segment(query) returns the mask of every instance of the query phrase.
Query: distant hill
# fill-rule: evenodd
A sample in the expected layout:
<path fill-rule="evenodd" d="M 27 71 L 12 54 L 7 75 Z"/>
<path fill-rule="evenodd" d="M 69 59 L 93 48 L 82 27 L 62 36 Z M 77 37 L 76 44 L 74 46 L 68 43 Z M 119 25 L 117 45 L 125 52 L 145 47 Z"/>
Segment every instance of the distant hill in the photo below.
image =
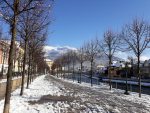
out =
<path fill-rule="evenodd" d="M 70 50 L 78 50 L 76 48 L 67 46 L 61 46 L 63 47 L 59 46 L 46 46 L 45 45 L 44 50 L 46 53 L 46 55 L 45 56 L 50 59 L 53 60 L 60 56 L 61 54 L 65 53 Z M 96 65 L 97 64 L 107 65 L 108 61 L 108 59 L 106 55 L 102 55 L 101 57 L 98 56 L 95 61 Z M 118 57 L 113 57 L 113 60 L 116 61 L 121 61 L 124 60 Z"/>
<path fill-rule="evenodd" d="M 46 53 L 46 55 L 45 56 L 50 59 L 53 60 L 60 56 L 62 54 L 67 52 L 68 51 L 73 50 L 77 50 L 77 49 L 72 47 L 66 46 L 61 46 L 63 47 L 59 46 L 46 46 L 45 45 L 44 50 Z"/>

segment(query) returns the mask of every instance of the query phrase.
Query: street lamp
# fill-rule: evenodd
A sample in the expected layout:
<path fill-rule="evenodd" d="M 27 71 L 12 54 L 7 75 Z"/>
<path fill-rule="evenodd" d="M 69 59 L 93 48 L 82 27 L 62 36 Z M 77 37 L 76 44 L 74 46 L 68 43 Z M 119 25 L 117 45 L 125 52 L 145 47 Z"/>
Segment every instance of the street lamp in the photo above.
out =
<path fill-rule="evenodd" d="M 80 74 L 80 76 L 76 76 L 78 77 L 78 83 L 82 82 L 80 80 L 81 74 L 81 69 L 78 70 Z"/>
<path fill-rule="evenodd" d="M 128 80 L 128 71 L 127 66 L 128 68 L 128 62 L 125 62 L 125 66 L 126 76 L 126 88 L 124 94 L 129 95 L 128 88 L 128 82 L 127 84 Z"/>

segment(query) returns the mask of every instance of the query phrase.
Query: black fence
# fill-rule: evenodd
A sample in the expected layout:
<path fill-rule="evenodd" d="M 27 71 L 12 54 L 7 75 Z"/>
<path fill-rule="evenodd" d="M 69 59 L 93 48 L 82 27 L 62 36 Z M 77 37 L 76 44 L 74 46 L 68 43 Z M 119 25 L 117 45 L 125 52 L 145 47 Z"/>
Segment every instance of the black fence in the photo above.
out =
<path fill-rule="evenodd" d="M 91 79 L 92 81 L 92 85 L 101 85 L 101 83 L 104 83 L 109 84 L 109 80 L 105 80 L 109 78 L 97 77 L 91 77 L 87 75 L 83 74 L 82 75 L 81 77 L 80 74 L 76 73 L 77 74 L 68 73 L 70 74 L 66 73 L 65 75 L 61 75 L 59 74 L 58 76 L 63 78 L 65 79 L 69 79 L 73 81 L 75 81 L 79 83 L 81 82 L 81 83 L 83 82 L 91 84 Z M 114 79 L 117 81 L 113 81 L 112 79 L 112 86 L 113 88 L 125 90 L 126 88 L 126 86 L 125 79 Z M 133 82 L 128 82 L 128 90 L 132 92 L 138 92 L 138 90 L 139 86 L 136 84 L 131 83 Z M 142 87 L 142 91 L 140 91 L 144 94 L 146 94 L 150 95 L 150 85 L 144 86 L 145 85 L 140 86 Z M 137 80 L 130 79 L 132 80 L 129 81 L 132 81 L 137 82 Z M 116 80 L 119 80 L 123 81 L 124 82 L 119 82 Z M 146 83 L 150 83 L 150 82 L 145 82 Z M 141 81 L 143 82 L 145 81 Z"/>

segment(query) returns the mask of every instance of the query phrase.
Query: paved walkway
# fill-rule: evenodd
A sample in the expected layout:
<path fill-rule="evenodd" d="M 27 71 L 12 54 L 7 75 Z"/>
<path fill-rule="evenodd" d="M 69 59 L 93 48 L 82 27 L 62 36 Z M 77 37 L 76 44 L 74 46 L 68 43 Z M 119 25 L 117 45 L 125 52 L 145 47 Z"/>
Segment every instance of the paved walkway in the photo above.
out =
<path fill-rule="evenodd" d="M 20 89 L 18 89 L 12 93 L 10 111 L 10 113 L 63 113 L 150 113 L 150 96 L 145 96 L 145 98 L 139 99 L 136 94 L 136 97 L 131 95 L 129 96 L 124 95 L 122 92 L 115 91 L 111 91 L 107 90 L 110 89 L 105 85 L 95 86 L 91 88 L 89 84 L 83 84 L 73 83 L 67 80 L 65 80 L 59 79 L 53 76 L 47 75 L 43 75 L 38 77 L 32 83 L 29 88 L 24 90 L 24 95 L 22 96 L 19 95 L 20 91 Z M 4 100 L 0 100 L 0 113 L 2 112 L 3 108 Z"/>
<path fill-rule="evenodd" d="M 55 85 L 59 87 L 63 92 L 63 94 L 69 95 L 75 98 L 78 98 L 77 102 L 80 106 L 84 106 L 82 109 L 84 108 L 85 109 L 89 108 L 89 111 L 97 112 L 99 113 L 103 111 L 103 112 L 110 113 L 150 113 L 150 108 L 141 104 L 142 103 L 136 103 L 119 97 L 124 96 L 124 94 L 121 94 L 116 92 L 110 93 L 112 92 L 108 91 L 108 88 L 100 88 L 96 90 L 92 90 L 90 87 L 86 87 L 74 84 L 67 82 L 64 81 L 51 76 L 50 76 L 46 78 L 50 79 L 48 80 L 51 82 Z M 75 110 L 80 109 L 81 111 L 81 107 L 79 108 L 75 108 L 75 107 L 70 105 L 71 109 L 73 107 Z"/>

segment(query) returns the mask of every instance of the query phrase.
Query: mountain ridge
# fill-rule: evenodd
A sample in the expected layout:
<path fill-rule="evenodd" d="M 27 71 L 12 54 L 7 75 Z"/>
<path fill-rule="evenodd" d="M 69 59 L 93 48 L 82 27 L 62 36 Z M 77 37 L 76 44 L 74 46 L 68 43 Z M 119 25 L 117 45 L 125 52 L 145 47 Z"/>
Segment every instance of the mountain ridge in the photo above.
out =
<path fill-rule="evenodd" d="M 49 59 L 54 60 L 61 55 L 67 52 L 68 51 L 72 50 L 76 50 L 78 49 L 73 47 L 67 46 L 45 46 L 44 49 L 45 54 L 46 52 L 45 56 Z M 99 64 L 106 65 L 107 65 L 108 61 L 108 59 L 106 55 L 104 54 L 100 57 L 98 56 L 95 61 L 96 62 Z M 118 57 L 115 57 L 114 55 L 113 60 L 116 61 L 122 61 L 124 60 Z"/>

